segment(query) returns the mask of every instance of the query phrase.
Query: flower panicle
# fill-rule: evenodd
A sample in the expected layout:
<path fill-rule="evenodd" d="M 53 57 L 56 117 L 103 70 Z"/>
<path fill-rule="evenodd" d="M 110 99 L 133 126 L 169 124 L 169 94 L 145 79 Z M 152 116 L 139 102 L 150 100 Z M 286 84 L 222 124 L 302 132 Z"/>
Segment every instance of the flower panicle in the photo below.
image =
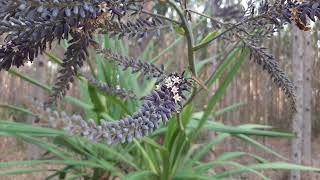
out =
<path fill-rule="evenodd" d="M 109 34 L 110 37 L 118 36 L 118 38 L 126 37 L 130 38 L 134 38 L 135 36 L 138 40 L 139 39 L 146 37 L 149 35 L 154 36 L 160 36 L 160 30 L 163 29 L 172 29 L 171 25 L 165 24 L 159 18 L 155 17 L 149 17 L 145 18 L 141 17 L 139 17 L 135 20 L 124 22 L 108 21 L 101 24 L 100 29 L 97 33 L 104 34 Z"/>
<path fill-rule="evenodd" d="M 79 31 L 84 30 L 93 34 L 101 28 L 108 30 L 104 34 L 120 34 L 120 38 L 124 36 L 133 36 L 137 35 L 141 36 L 148 31 L 158 31 L 161 27 L 162 21 L 158 18 L 150 16 L 145 18 L 140 17 L 140 12 L 142 8 L 143 1 L 138 2 L 129 0 L 115 1 L 94 0 L 94 1 L 85 0 L 81 1 L 71 0 L 51 0 L 47 1 L 41 0 L 15 0 L 10 2 L 0 1 L 0 34 L 6 33 L 6 41 L 4 46 L 0 47 L 0 70 L 4 69 L 9 70 L 12 65 L 18 67 L 22 66 L 27 61 L 32 61 L 41 53 L 51 47 L 52 42 L 56 40 L 59 42 L 64 39 L 68 40 L 71 35 Z M 137 16 L 139 18 L 132 18 Z"/>
<path fill-rule="evenodd" d="M 130 99 L 137 99 L 137 96 L 131 91 L 126 90 L 119 87 L 115 87 L 115 88 L 92 77 L 86 76 L 85 77 L 86 79 L 91 86 L 95 87 L 101 91 L 102 92 L 111 95 L 115 95 L 125 100 Z"/>
<path fill-rule="evenodd" d="M 189 91 L 191 84 L 189 81 L 175 74 L 171 74 L 166 78 L 164 82 L 159 83 L 156 89 L 149 95 L 143 98 L 143 104 L 139 110 L 131 116 L 112 122 L 101 119 L 99 124 L 93 120 L 84 120 L 81 116 L 77 115 L 69 116 L 64 112 L 60 113 L 53 111 L 47 110 L 48 117 L 51 127 L 58 128 L 62 128 L 69 132 L 72 135 L 79 135 L 89 139 L 90 140 L 96 142 L 104 142 L 111 144 L 130 142 L 135 138 L 139 139 L 140 138 L 148 135 L 157 129 L 162 122 L 165 126 L 174 113 L 178 112 L 186 98 L 184 95 L 184 91 Z"/>
<path fill-rule="evenodd" d="M 163 65 L 159 68 L 155 65 L 151 63 L 144 62 L 138 59 L 129 58 L 115 53 L 113 53 L 111 49 L 97 49 L 98 53 L 103 55 L 105 59 L 116 62 L 117 64 L 123 68 L 123 70 L 127 70 L 128 68 L 132 68 L 132 73 L 137 73 L 139 72 L 148 79 L 148 80 L 152 78 L 156 78 L 158 82 L 162 81 L 166 76 Z"/>
<path fill-rule="evenodd" d="M 64 56 L 63 63 L 59 71 L 59 73 L 58 77 L 56 77 L 54 85 L 52 89 L 52 91 L 48 99 L 45 104 L 45 107 L 49 107 L 56 104 L 57 100 L 64 96 L 65 96 L 66 92 L 70 87 L 70 85 L 73 81 L 79 70 L 83 65 L 84 61 L 86 60 L 89 55 L 88 48 L 93 42 L 89 34 L 76 33 L 73 37 L 69 42 L 71 44 L 67 49 Z"/>
<path fill-rule="evenodd" d="M 296 111 L 296 98 L 295 87 L 294 83 L 290 80 L 286 73 L 281 69 L 279 64 L 271 54 L 267 53 L 265 48 L 259 47 L 258 47 L 253 44 L 248 43 L 247 46 L 249 47 L 251 51 L 251 55 L 256 63 L 261 66 L 262 66 L 263 70 L 267 71 L 271 78 L 279 87 L 291 101 L 292 107 L 293 110 Z"/>
<path fill-rule="evenodd" d="M 119 20 L 123 17 L 128 14 L 134 13 L 138 13 L 142 6 L 144 2 L 143 0 L 139 1 L 126 0 L 118 1 L 94 0 L 36 0 L 13 0 L 8 2 L 0 2 L 2 6 L 0 8 L 0 17 L 16 17 L 20 16 L 23 17 L 27 15 L 32 18 L 36 18 L 40 17 L 49 19 L 50 20 L 59 18 L 63 16 L 75 16 L 80 15 L 80 18 L 93 17 L 93 19 L 97 15 L 102 12 L 106 12 L 110 13 L 113 18 Z"/>

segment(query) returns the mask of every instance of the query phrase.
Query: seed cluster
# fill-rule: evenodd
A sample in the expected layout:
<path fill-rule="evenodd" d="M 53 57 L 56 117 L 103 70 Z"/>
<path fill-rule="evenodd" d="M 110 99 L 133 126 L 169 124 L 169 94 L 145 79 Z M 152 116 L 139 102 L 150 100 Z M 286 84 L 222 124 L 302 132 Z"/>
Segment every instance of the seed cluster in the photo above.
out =
<path fill-rule="evenodd" d="M 100 124 L 98 124 L 93 120 L 89 120 L 87 121 L 83 120 L 81 116 L 75 115 L 70 117 L 65 113 L 61 113 L 48 111 L 49 117 L 49 121 L 52 127 L 58 127 L 63 128 L 73 135 L 80 135 L 96 142 L 99 141 L 104 141 L 110 144 L 130 142 L 135 138 L 140 138 L 151 133 L 160 126 L 161 122 L 165 125 L 175 112 L 178 112 L 180 106 L 186 98 L 183 94 L 186 91 L 188 91 L 191 85 L 189 81 L 175 74 L 172 74 L 158 84 L 156 89 L 149 95 L 143 98 L 144 100 L 143 104 L 139 111 L 138 111 L 130 117 L 125 118 L 114 122 L 109 122 L 105 120 L 100 120 Z"/>

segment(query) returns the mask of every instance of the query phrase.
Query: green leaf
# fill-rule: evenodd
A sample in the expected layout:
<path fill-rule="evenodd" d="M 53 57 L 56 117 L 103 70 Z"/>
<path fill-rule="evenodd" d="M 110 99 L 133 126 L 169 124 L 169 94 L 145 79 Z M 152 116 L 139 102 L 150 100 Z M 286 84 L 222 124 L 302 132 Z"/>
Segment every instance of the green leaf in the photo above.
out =
<path fill-rule="evenodd" d="M 158 55 L 151 59 L 150 62 L 152 63 L 156 63 L 159 58 L 163 55 L 171 50 L 183 40 L 183 38 L 181 37 L 179 38 L 177 38 L 174 42 L 170 43 L 170 45 L 160 52 L 156 54 L 158 54 Z"/>
<path fill-rule="evenodd" d="M 211 63 L 212 62 L 212 58 L 207 58 L 209 59 L 202 60 L 197 62 L 195 65 L 196 72 L 199 74 L 204 66 L 205 68 L 206 66 L 206 65 Z"/>
<path fill-rule="evenodd" d="M 245 135 L 240 134 L 238 135 L 234 135 L 237 137 L 241 139 L 245 142 L 251 144 L 260 149 L 264 151 L 274 155 L 282 159 L 287 160 L 287 158 L 286 158 L 280 154 L 268 147 L 260 143 L 249 137 Z"/>
<path fill-rule="evenodd" d="M 189 123 L 192 117 L 193 106 L 191 103 L 189 104 L 185 107 L 184 108 L 183 113 L 182 111 L 181 118 L 183 123 L 183 127 L 186 127 Z"/>
<path fill-rule="evenodd" d="M 21 169 L 9 170 L 2 172 L 0 172 L 0 176 L 16 175 L 25 174 L 29 174 L 38 173 L 50 171 L 51 170 L 46 169 L 34 168 L 31 168 L 27 169 Z"/>
<path fill-rule="evenodd" d="M 22 134 L 15 134 L 14 137 L 18 138 L 27 143 L 36 145 L 37 146 L 40 148 L 45 150 L 51 153 L 59 158 L 63 159 L 67 159 L 71 156 L 73 156 L 68 152 L 67 152 L 64 150 L 60 149 L 57 145 L 50 143 L 43 139 L 39 139 L 35 138 Z"/>
<path fill-rule="evenodd" d="M 213 76 L 209 78 L 209 79 L 206 83 L 206 84 L 208 87 L 209 88 L 220 78 L 230 65 L 232 62 L 236 61 L 239 54 L 240 52 L 241 54 L 241 48 L 237 48 L 231 52 L 227 57 L 225 60 L 223 60 L 222 64 L 218 66 L 217 70 L 213 73 Z"/>
<path fill-rule="evenodd" d="M 200 43 L 193 48 L 193 51 L 196 51 L 207 45 L 207 44 L 215 38 L 218 33 L 218 31 L 215 31 L 211 32 L 200 41 Z"/>
<path fill-rule="evenodd" d="M 111 157 L 116 160 L 126 164 L 130 166 L 135 169 L 139 170 L 138 164 L 137 166 L 136 163 L 138 162 L 134 162 L 133 158 L 128 154 L 126 153 L 127 149 L 121 149 L 119 150 L 113 147 L 110 147 L 105 144 L 99 143 L 94 143 L 94 147 L 101 150 L 102 153 L 106 155 L 110 158 Z M 102 158 L 100 157 L 98 156 L 98 158 Z"/>
<path fill-rule="evenodd" d="M 96 88 L 90 85 L 88 83 L 87 86 L 89 94 L 91 101 L 94 106 L 94 110 L 99 116 L 99 114 L 104 112 L 105 110 L 105 108 L 101 100 L 100 99 L 100 98 L 96 89 L 94 89 Z M 101 117 L 98 116 L 99 120 Z"/>
<path fill-rule="evenodd" d="M 185 31 L 183 27 L 175 24 L 173 27 L 174 27 L 175 32 L 183 36 L 185 35 Z"/>
<path fill-rule="evenodd" d="M 160 145 L 152 139 L 147 137 L 145 137 L 141 140 L 147 144 L 157 149 L 161 152 L 164 153 L 168 153 L 167 149 Z"/>
<path fill-rule="evenodd" d="M 88 176 L 90 174 L 88 173 L 78 173 L 80 174 L 73 175 L 69 175 L 66 180 L 74 180 L 83 179 L 84 176 Z"/>
<path fill-rule="evenodd" d="M 218 156 L 215 160 L 216 161 L 224 161 L 232 159 L 238 158 L 242 156 L 247 156 L 251 157 L 256 160 L 260 162 L 261 163 L 265 163 L 269 162 L 265 159 L 256 155 L 250 153 L 242 152 L 227 152 L 223 153 L 224 154 Z"/>
<path fill-rule="evenodd" d="M 172 162 L 171 169 L 170 167 L 171 173 L 172 175 L 176 174 L 177 171 L 184 166 L 185 155 L 187 154 L 187 152 L 188 148 L 189 150 L 190 144 L 189 140 L 184 131 L 178 131 L 180 132 L 176 139 L 175 143 L 173 147 L 173 150 L 171 150 L 170 155 L 170 162 Z"/>
<path fill-rule="evenodd" d="M 23 113 L 27 115 L 33 116 L 37 116 L 30 111 L 30 110 L 16 106 L 5 104 L 0 104 L 0 108 L 5 108 L 9 109 Z"/>
<path fill-rule="evenodd" d="M 14 134 L 20 133 L 33 135 L 46 136 L 53 136 L 66 135 L 66 133 L 62 131 L 49 128 L 39 127 L 34 126 L 26 124 L 9 121 L 0 120 L 0 132 L 4 132 Z"/>
<path fill-rule="evenodd" d="M 198 135 L 199 131 L 208 119 L 208 118 L 215 107 L 216 105 L 225 93 L 227 88 L 235 77 L 241 66 L 246 59 L 249 52 L 249 50 L 248 49 L 244 49 L 244 50 L 242 53 L 240 58 L 230 70 L 226 77 L 214 95 L 209 101 L 208 105 L 197 127 L 194 132 L 195 135 L 192 137 L 196 137 Z"/>
<path fill-rule="evenodd" d="M 231 134 L 237 134 L 254 135 L 259 136 L 278 137 L 294 137 L 294 135 L 293 134 L 280 132 L 263 130 L 253 129 L 246 128 L 242 127 L 235 127 L 219 124 L 221 123 L 209 122 L 207 126 L 206 124 L 206 128 L 213 131 L 226 133 Z"/>
<path fill-rule="evenodd" d="M 1 169 L 10 167 L 15 166 L 32 166 L 42 164 L 51 164 L 68 165 L 82 166 L 89 167 L 95 167 L 104 168 L 104 167 L 98 164 L 88 161 L 83 161 L 85 160 L 80 161 L 74 160 L 31 160 L 27 161 L 15 161 L 0 163 L 0 167 Z"/>
<path fill-rule="evenodd" d="M 265 180 L 268 180 L 268 178 L 260 172 L 255 169 L 250 167 L 250 166 L 243 165 L 239 163 L 231 161 L 211 161 L 211 162 L 200 165 L 202 166 L 197 168 L 205 168 L 203 169 L 213 168 L 217 166 L 232 166 L 240 168 L 246 171 L 247 172 L 253 173 Z M 229 175 L 225 176 L 224 172 L 227 172 L 225 171 L 221 173 L 218 173 L 212 177 L 210 178 L 215 179 L 226 179 L 224 178 L 229 177 Z"/>
<path fill-rule="evenodd" d="M 239 102 L 241 103 L 236 103 L 220 110 L 213 112 L 213 115 L 214 117 L 222 115 L 228 112 L 231 112 L 237 109 L 245 104 L 246 103 L 243 103 Z"/>
<path fill-rule="evenodd" d="M 78 99 L 71 96 L 65 96 L 64 99 L 68 102 L 85 110 L 93 110 L 94 108 L 95 107 L 91 104 L 89 104 L 83 101 Z"/>
<path fill-rule="evenodd" d="M 154 179 L 156 178 L 154 173 L 151 171 L 140 171 L 136 172 L 130 173 L 124 177 L 123 176 L 123 180 L 134 180 L 149 179 Z"/>
<path fill-rule="evenodd" d="M 8 72 L 14 76 L 15 76 L 25 81 L 29 82 L 29 83 L 41 88 L 42 89 L 48 92 L 52 91 L 51 90 L 51 88 L 45 84 L 42 83 L 37 80 L 34 79 L 28 76 L 16 71 L 12 69 L 11 68 Z"/>
<path fill-rule="evenodd" d="M 231 135 L 227 134 L 221 133 L 223 134 L 219 134 L 215 139 L 211 140 L 208 144 L 204 144 L 203 147 L 201 147 L 199 152 L 197 152 L 190 162 L 189 161 L 190 165 L 193 164 L 198 161 L 206 154 L 212 149 L 212 147 L 220 143 L 230 136 Z"/>
<path fill-rule="evenodd" d="M 139 149 L 145 159 L 148 163 L 150 169 L 153 173 L 157 174 L 156 166 L 155 165 L 152 160 L 151 160 L 149 156 L 145 150 L 138 141 L 134 139 L 134 142 L 137 147 L 138 147 L 138 151 Z"/>
<path fill-rule="evenodd" d="M 214 176 L 216 178 L 222 178 L 240 174 L 244 173 L 249 172 L 249 169 L 258 170 L 292 170 L 309 171 L 320 172 L 320 169 L 318 168 L 310 167 L 299 165 L 292 164 L 283 162 L 274 162 L 272 163 L 268 163 L 258 164 L 248 165 L 248 166 L 237 169 L 234 169 L 226 171 L 222 173 L 220 173 Z"/>
<path fill-rule="evenodd" d="M 53 54 L 52 53 L 44 52 L 44 54 L 46 54 L 49 58 L 49 60 L 57 64 L 62 65 L 63 64 L 63 60 L 59 58 Z"/>
<path fill-rule="evenodd" d="M 210 177 L 205 176 L 196 174 L 189 172 L 184 171 L 183 173 L 180 173 L 176 175 L 173 179 L 176 180 L 212 180 L 212 178 Z"/>

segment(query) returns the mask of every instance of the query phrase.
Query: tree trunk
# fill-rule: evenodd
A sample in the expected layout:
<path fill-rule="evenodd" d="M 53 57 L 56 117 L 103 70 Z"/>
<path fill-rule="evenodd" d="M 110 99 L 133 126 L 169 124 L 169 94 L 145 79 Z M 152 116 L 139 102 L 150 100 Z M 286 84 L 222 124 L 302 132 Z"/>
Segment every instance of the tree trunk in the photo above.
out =
<path fill-rule="evenodd" d="M 297 164 L 301 164 L 310 165 L 311 163 L 311 102 L 311 68 L 313 60 L 311 40 L 310 34 L 299 30 L 297 27 L 294 27 L 292 31 L 293 35 L 293 79 L 296 84 L 297 88 L 296 92 L 297 96 L 297 112 L 294 116 L 293 121 L 293 131 L 296 136 L 292 141 L 292 160 Z M 298 171 L 291 171 L 291 180 L 311 179 L 305 175 L 301 176 L 301 173 Z"/>
<path fill-rule="evenodd" d="M 312 132 L 311 134 L 312 124 L 311 110 L 312 104 L 312 84 L 311 80 L 312 72 L 312 67 L 314 60 L 315 56 L 314 55 L 314 49 L 312 45 L 312 34 L 310 33 L 305 33 L 305 43 L 304 41 L 305 47 L 305 57 L 304 61 L 303 84 L 303 121 L 303 146 L 302 163 L 309 166 L 312 165 L 312 154 L 311 150 L 312 144 L 311 145 Z M 307 180 L 308 179 L 312 179 L 309 175 L 311 174 L 309 173 L 305 175 L 303 175 L 303 179 Z"/>

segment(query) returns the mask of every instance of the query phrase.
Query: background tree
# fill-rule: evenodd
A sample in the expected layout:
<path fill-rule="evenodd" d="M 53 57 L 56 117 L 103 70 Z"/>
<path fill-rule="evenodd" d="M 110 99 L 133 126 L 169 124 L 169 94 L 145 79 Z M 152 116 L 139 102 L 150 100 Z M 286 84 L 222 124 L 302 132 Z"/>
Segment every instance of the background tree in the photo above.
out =
<path fill-rule="evenodd" d="M 311 139 L 311 127 L 312 121 L 311 116 L 312 94 L 312 82 L 311 84 L 312 66 L 315 60 L 312 39 L 312 34 L 302 32 L 301 30 L 296 27 L 292 27 L 293 39 L 292 55 L 293 59 L 293 79 L 296 83 L 297 89 L 297 113 L 295 113 L 293 120 L 293 130 L 297 138 L 292 139 L 292 156 L 295 163 L 308 165 L 312 164 Z M 292 180 L 309 179 L 313 179 L 307 175 L 301 176 L 300 171 L 295 171 L 297 172 L 292 172 L 291 177 Z"/>

